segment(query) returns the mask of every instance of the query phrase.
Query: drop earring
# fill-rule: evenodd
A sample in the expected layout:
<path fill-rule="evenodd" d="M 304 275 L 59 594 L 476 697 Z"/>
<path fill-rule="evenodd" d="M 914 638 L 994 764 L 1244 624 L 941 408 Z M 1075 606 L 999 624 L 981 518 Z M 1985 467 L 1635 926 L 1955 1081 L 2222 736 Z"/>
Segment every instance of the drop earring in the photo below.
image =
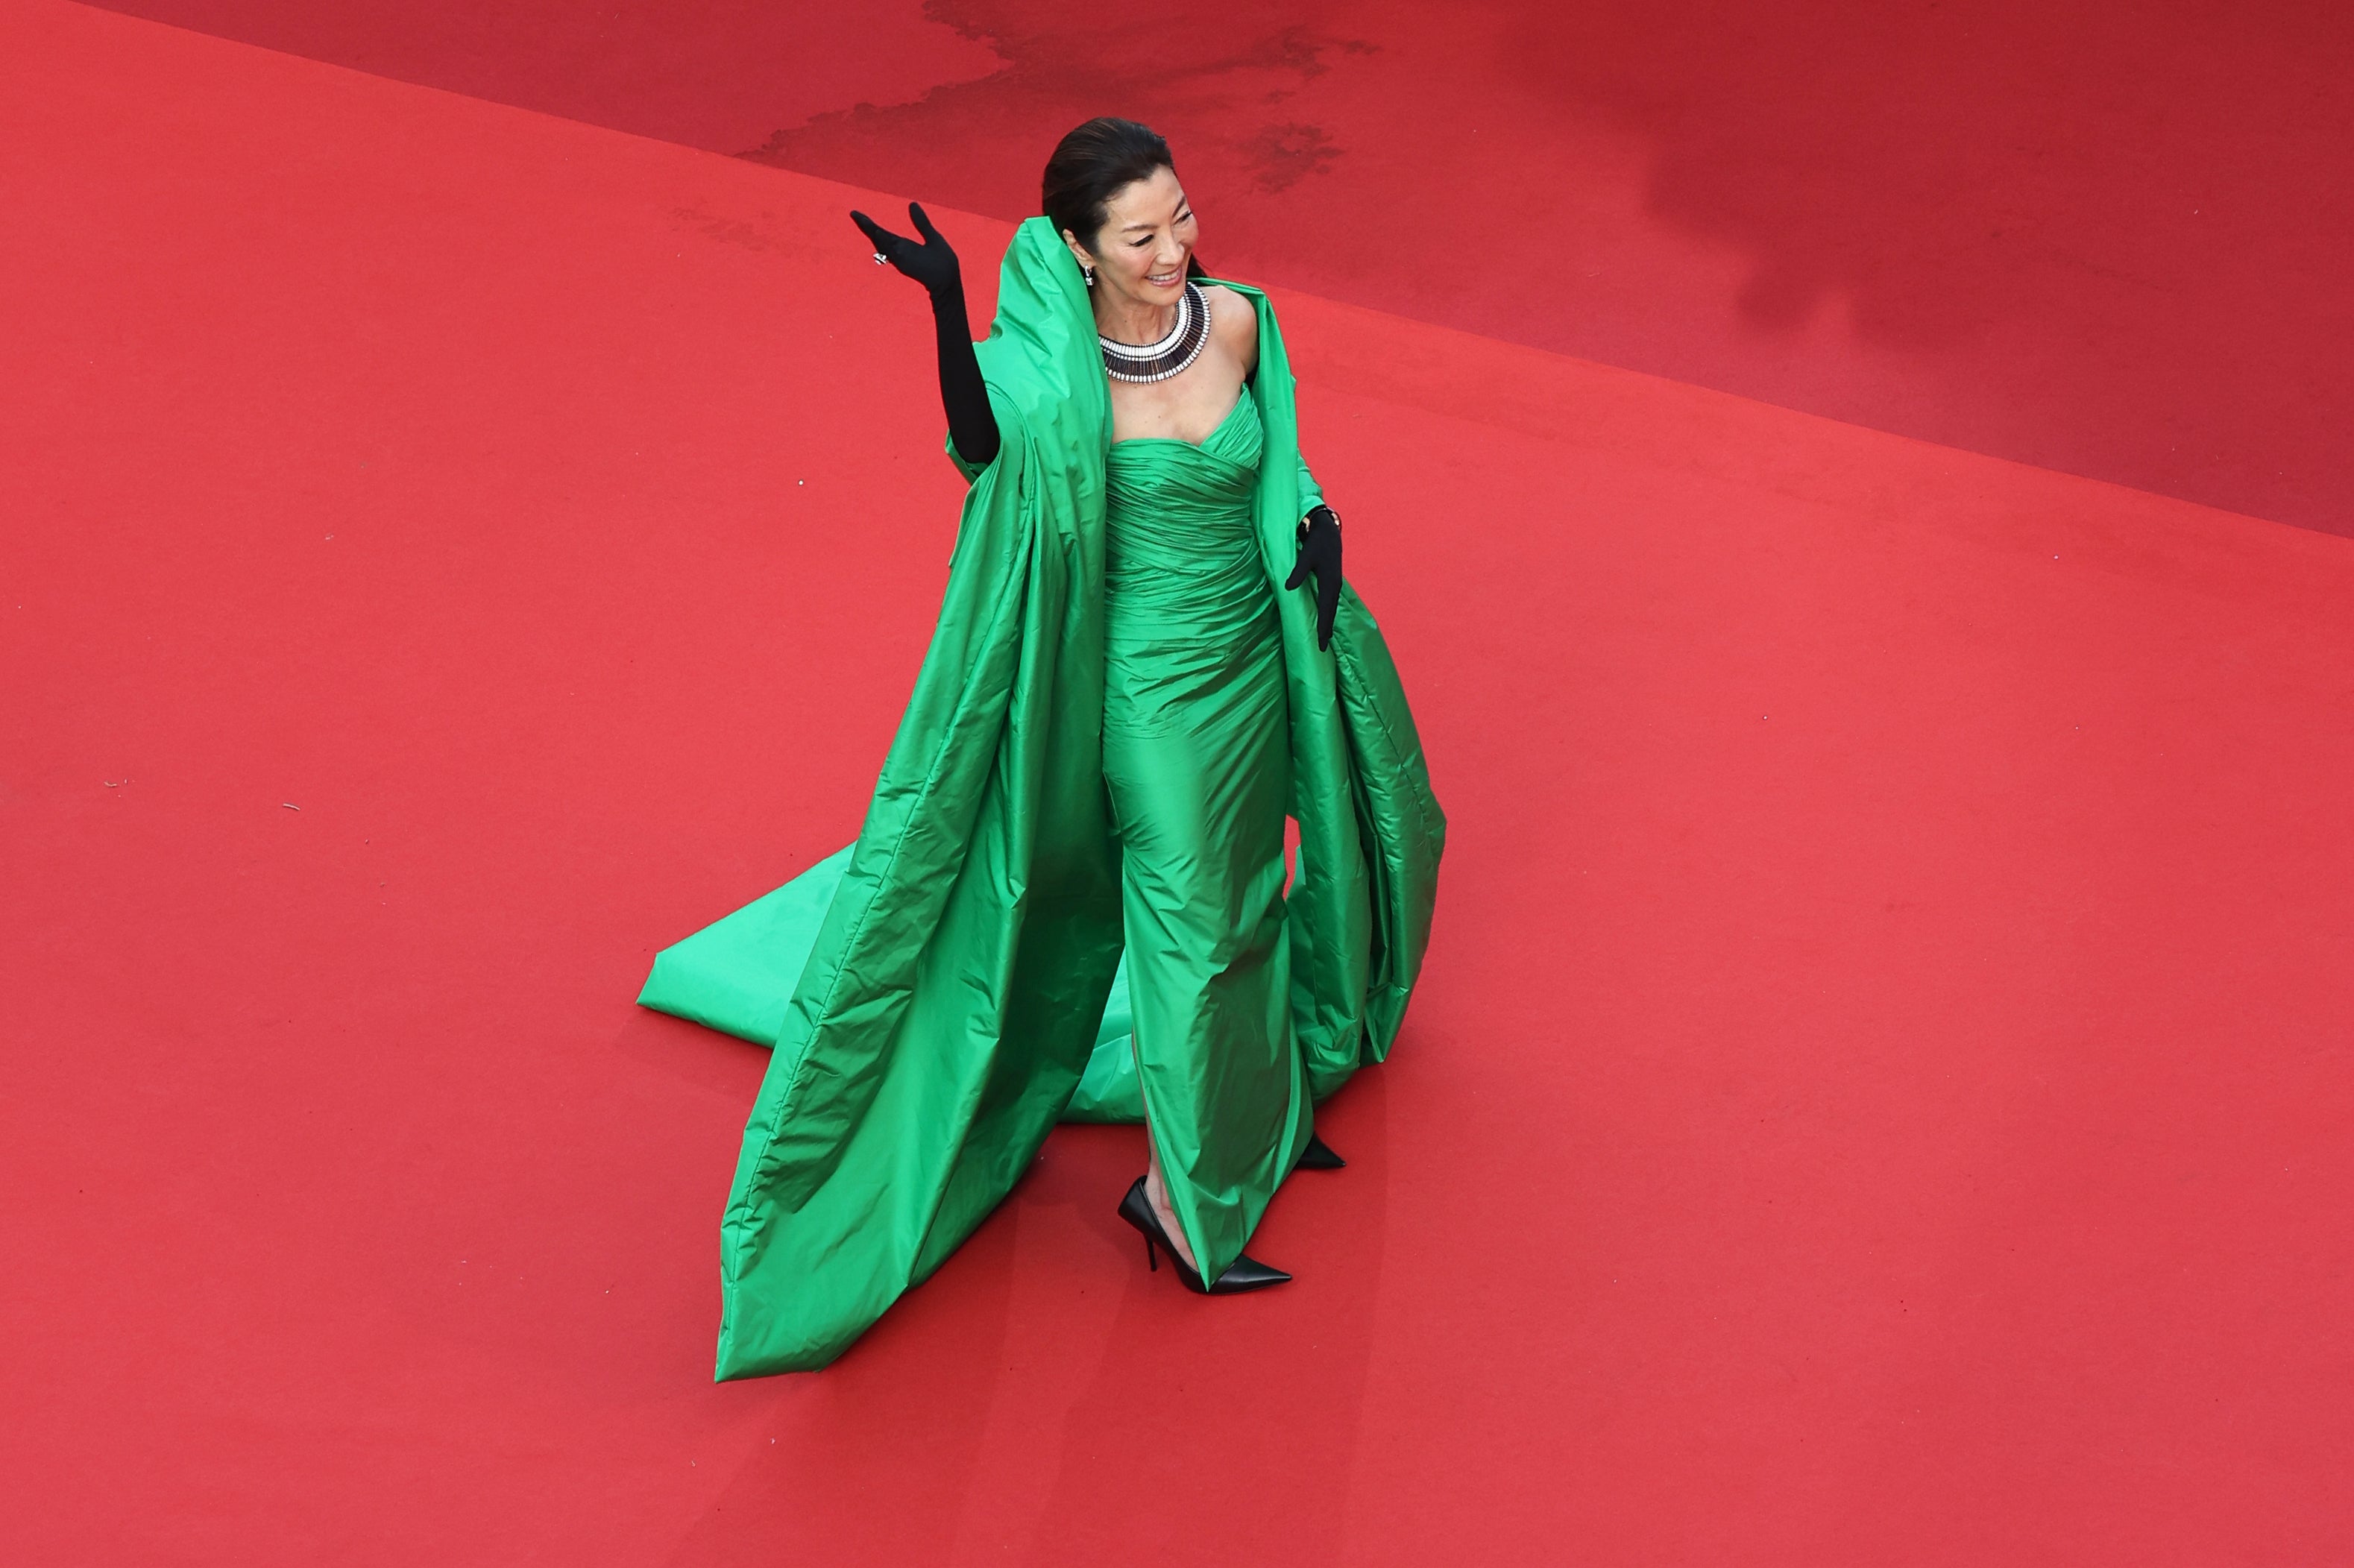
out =
<path fill-rule="evenodd" d="M 1096 286 L 1096 273 L 1095 269 L 1083 264 L 1082 269 L 1087 287 L 1091 289 Z"/>

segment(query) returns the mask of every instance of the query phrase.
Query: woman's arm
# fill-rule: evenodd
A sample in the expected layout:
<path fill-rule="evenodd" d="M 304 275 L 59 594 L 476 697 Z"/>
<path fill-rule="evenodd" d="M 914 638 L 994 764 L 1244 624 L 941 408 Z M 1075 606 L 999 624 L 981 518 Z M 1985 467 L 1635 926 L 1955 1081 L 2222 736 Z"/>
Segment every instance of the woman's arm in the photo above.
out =
<path fill-rule="evenodd" d="M 1256 372 L 1257 359 L 1257 317 L 1256 306 L 1245 296 L 1218 284 L 1204 284 L 1202 292 L 1210 308 L 1212 337 L 1239 363 L 1246 381 Z M 1196 276 L 1190 270 L 1199 263 L 1189 257 L 1189 276 Z"/>
<path fill-rule="evenodd" d="M 874 246 L 875 256 L 925 286 L 934 311 L 940 397 L 956 454 L 975 468 L 987 466 L 1000 451 L 1001 439 L 970 336 L 959 263 L 951 248 L 931 225 L 918 204 L 909 203 L 910 217 L 923 240 L 919 243 L 883 228 L 864 214 L 854 210 L 851 216 Z"/>
<path fill-rule="evenodd" d="M 970 332 L 966 306 L 960 281 L 933 297 L 940 391 L 950 436 L 956 453 L 975 468 L 986 467 L 998 453 L 1002 436 L 993 416 Z"/>
<path fill-rule="evenodd" d="M 1299 556 L 1285 588 L 1297 588 L 1313 579 L 1317 605 L 1319 650 L 1329 650 L 1342 578 L 1341 530 L 1338 516 L 1325 504 L 1302 454 L 1299 459 L 1301 499 L 1308 503 L 1297 529 Z M 1218 285 L 1204 285 L 1204 292 L 1212 308 L 1214 334 L 1242 366 L 1246 379 L 1257 371 L 1258 354 L 1258 320 L 1257 308 L 1246 297 Z"/>
<path fill-rule="evenodd" d="M 1285 586 L 1288 590 L 1299 588 L 1312 580 L 1317 607 L 1319 651 L 1330 650 L 1342 580 L 1342 544 L 1339 519 L 1326 503 L 1302 452 L 1298 451 L 1295 429 L 1295 445 L 1303 515 L 1297 528 L 1298 553 L 1293 569 Z M 1257 313 L 1252 308 L 1250 328 L 1251 359 L 1255 366 L 1257 355 Z M 1295 416 L 1297 408 L 1297 385 L 1294 381 Z M 1235 296 L 1247 309 L 1248 302 Z"/>

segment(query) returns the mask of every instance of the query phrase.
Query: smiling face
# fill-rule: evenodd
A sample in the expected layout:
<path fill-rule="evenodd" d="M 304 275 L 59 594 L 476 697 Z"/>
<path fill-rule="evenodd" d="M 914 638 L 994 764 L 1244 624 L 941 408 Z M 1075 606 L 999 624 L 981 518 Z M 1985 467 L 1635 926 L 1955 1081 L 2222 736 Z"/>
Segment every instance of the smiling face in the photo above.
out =
<path fill-rule="evenodd" d="M 1063 236 L 1082 265 L 1097 269 L 1097 291 L 1109 291 L 1105 304 L 1158 308 L 1174 306 L 1180 296 L 1198 230 L 1195 217 L 1172 170 L 1163 165 L 1148 177 L 1129 183 L 1108 198 L 1106 221 L 1089 247 L 1066 229 Z"/>

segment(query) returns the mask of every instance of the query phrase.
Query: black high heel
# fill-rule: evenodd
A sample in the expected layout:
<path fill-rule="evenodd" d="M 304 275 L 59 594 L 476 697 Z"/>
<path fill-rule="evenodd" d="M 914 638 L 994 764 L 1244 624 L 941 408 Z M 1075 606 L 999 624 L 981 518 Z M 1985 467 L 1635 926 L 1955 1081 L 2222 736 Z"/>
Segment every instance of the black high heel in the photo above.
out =
<path fill-rule="evenodd" d="M 1264 1288 L 1288 1281 L 1293 1277 L 1246 1256 L 1239 1257 L 1212 1283 L 1205 1285 L 1199 1272 L 1185 1264 L 1161 1225 L 1145 1192 L 1146 1179 L 1140 1176 L 1121 1200 L 1118 1211 L 1119 1217 L 1144 1235 L 1150 1266 L 1157 1272 L 1156 1245 L 1170 1254 L 1175 1274 L 1187 1289 L 1199 1294 L 1232 1294 Z"/>
<path fill-rule="evenodd" d="M 1310 1139 L 1297 1163 L 1296 1169 L 1317 1171 L 1338 1170 L 1345 1167 L 1347 1162 L 1318 1136 L 1311 1133 Z"/>

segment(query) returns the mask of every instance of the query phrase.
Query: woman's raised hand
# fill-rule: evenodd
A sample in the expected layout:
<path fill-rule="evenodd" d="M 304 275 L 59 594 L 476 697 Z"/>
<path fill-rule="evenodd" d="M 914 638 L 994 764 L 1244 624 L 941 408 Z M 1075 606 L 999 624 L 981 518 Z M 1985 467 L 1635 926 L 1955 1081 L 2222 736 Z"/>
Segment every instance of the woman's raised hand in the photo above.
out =
<path fill-rule="evenodd" d="M 875 254 L 938 296 L 944 289 L 961 286 L 958 258 L 945 238 L 933 228 L 919 204 L 910 201 L 908 212 L 921 241 L 907 238 L 881 227 L 864 214 L 854 209 L 850 215 L 870 241 Z"/>

